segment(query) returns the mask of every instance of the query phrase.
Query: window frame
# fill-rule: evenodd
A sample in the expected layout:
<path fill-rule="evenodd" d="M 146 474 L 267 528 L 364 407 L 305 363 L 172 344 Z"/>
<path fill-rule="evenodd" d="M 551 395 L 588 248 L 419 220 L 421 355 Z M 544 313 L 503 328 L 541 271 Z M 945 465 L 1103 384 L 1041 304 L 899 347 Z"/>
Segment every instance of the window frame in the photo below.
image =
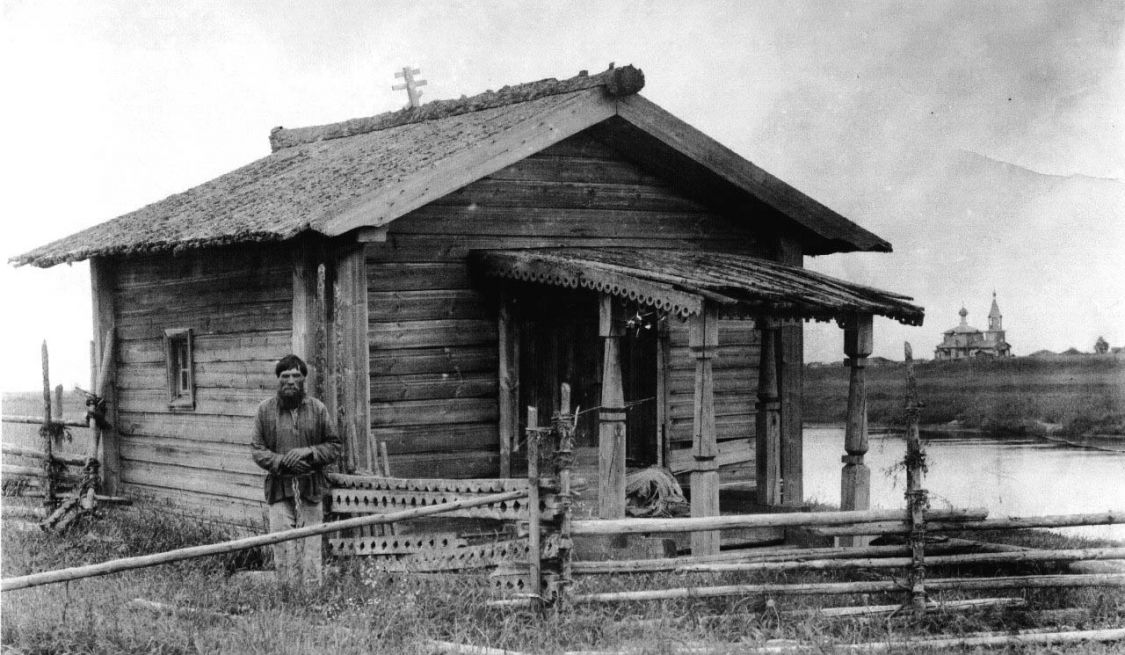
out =
<path fill-rule="evenodd" d="M 170 328 L 164 330 L 163 338 L 166 361 L 168 400 L 169 408 L 175 410 L 195 410 L 195 402 L 194 353 L 193 332 L 191 328 Z"/>

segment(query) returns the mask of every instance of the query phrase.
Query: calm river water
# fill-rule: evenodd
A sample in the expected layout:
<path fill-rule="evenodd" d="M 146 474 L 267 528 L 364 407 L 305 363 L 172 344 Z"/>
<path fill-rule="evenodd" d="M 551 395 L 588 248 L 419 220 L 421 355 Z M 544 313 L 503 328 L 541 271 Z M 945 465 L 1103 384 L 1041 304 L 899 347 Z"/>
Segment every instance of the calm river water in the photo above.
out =
<path fill-rule="evenodd" d="M 1125 508 L 1125 453 L 1088 449 L 1041 440 L 1003 439 L 960 435 L 926 436 L 924 440 L 929 469 L 924 482 L 934 507 L 986 507 L 992 517 L 1101 512 Z M 838 506 L 840 499 L 840 474 L 844 440 L 842 428 L 805 427 L 804 436 L 805 496 L 809 499 Z M 905 472 L 894 467 L 905 455 L 905 438 L 900 434 L 871 434 L 867 463 L 872 471 L 871 508 L 904 508 Z M 1058 529 L 1068 534 L 1125 541 L 1125 525 Z"/>

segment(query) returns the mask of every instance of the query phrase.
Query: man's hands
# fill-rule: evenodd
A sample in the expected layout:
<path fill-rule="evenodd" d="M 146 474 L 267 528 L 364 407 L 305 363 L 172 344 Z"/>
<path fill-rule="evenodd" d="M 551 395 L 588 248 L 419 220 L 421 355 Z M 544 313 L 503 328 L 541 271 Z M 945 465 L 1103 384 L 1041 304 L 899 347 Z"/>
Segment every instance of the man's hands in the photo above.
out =
<path fill-rule="evenodd" d="M 283 472 L 294 474 L 304 474 L 310 472 L 313 468 L 311 463 L 305 460 L 313 455 L 313 450 L 307 447 L 290 449 L 283 457 L 281 463 L 281 468 Z"/>

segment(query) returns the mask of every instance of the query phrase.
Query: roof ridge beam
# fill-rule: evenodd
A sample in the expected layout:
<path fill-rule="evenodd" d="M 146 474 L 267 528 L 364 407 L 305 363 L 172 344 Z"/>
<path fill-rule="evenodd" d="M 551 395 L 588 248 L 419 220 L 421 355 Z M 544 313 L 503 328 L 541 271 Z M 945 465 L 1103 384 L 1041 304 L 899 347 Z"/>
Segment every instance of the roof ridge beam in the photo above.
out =
<path fill-rule="evenodd" d="M 645 81 L 643 71 L 631 65 L 616 68 L 611 65 L 609 69 L 594 75 L 581 74 L 562 80 L 548 78 L 534 82 L 505 86 L 497 91 L 488 91 L 469 97 L 429 102 L 421 106 L 323 125 L 288 129 L 276 126 L 270 133 L 271 150 L 275 152 L 282 149 L 331 139 L 344 138 L 419 122 L 441 119 L 459 115 L 597 87 L 603 88 L 609 97 L 619 97 L 634 94 L 643 88 Z"/>

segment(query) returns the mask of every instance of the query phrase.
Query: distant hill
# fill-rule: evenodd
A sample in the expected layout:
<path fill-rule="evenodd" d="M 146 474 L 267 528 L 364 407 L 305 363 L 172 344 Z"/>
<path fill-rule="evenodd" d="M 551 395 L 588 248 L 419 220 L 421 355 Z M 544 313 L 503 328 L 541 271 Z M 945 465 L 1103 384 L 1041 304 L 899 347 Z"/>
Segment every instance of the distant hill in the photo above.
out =
<path fill-rule="evenodd" d="M 1030 354 L 1029 357 L 1035 357 L 1039 358 L 1046 357 L 1054 357 L 1059 356 L 1054 352 L 1049 350 L 1043 349 Z"/>

